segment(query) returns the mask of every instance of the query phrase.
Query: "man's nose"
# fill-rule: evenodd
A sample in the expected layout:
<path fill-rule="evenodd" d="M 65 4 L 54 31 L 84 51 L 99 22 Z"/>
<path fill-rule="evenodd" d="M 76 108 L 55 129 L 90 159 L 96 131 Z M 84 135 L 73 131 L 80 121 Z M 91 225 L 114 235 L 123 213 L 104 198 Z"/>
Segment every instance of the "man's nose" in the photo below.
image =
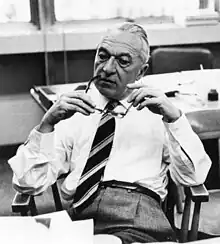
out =
<path fill-rule="evenodd" d="M 103 69 L 104 72 L 108 74 L 114 73 L 116 68 L 115 59 L 115 57 L 111 56 L 107 61 L 104 66 Z"/>

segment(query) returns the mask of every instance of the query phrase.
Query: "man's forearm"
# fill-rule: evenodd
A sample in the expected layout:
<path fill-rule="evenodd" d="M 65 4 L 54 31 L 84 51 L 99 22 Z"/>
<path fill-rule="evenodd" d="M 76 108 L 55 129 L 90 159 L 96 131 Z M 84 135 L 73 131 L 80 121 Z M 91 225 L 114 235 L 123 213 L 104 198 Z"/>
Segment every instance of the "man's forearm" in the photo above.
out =
<path fill-rule="evenodd" d="M 27 192 L 27 190 L 29 194 L 38 194 L 48 186 L 55 180 L 52 176 L 56 177 L 55 172 L 51 173 L 52 169 L 49 162 L 54 161 L 55 157 L 54 153 L 53 133 L 43 134 L 39 133 L 35 127 L 31 132 L 27 141 L 26 145 L 21 145 L 17 151 L 15 156 L 11 158 L 8 162 L 14 172 L 13 183 L 20 191 Z M 58 168 L 54 167 L 53 171 Z"/>
<path fill-rule="evenodd" d="M 198 137 L 193 131 L 184 114 L 182 116 L 179 120 L 172 124 L 165 124 L 167 129 L 168 137 L 168 142 L 170 149 L 170 154 L 172 161 L 170 169 L 173 175 L 179 183 L 187 185 L 202 184 L 205 180 L 211 165 L 211 161 L 209 157 L 206 153 L 202 144 L 202 143 Z"/>

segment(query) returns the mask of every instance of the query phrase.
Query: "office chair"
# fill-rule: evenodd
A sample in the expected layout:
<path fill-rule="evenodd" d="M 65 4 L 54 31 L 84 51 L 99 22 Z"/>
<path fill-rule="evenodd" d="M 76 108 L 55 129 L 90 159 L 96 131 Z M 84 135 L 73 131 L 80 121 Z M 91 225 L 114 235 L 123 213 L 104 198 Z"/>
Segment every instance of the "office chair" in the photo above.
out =
<path fill-rule="evenodd" d="M 195 202 L 194 217 L 192 221 L 191 227 L 191 231 L 190 236 L 191 240 L 196 240 L 197 236 L 199 220 L 199 209 L 202 202 L 207 202 L 209 198 L 208 193 L 204 185 L 189 187 L 185 189 L 186 197 L 185 206 L 183 210 L 182 199 L 178 193 L 178 188 L 169 176 L 168 192 L 168 196 L 166 200 L 163 204 L 163 208 L 165 213 L 173 228 L 175 229 L 174 218 L 174 206 L 176 206 L 178 212 L 183 214 L 182 223 L 180 233 L 178 238 L 180 242 L 186 242 L 188 239 L 188 231 L 190 223 L 190 217 L 189 219 L 190 213 L 191 201 Z M 12 205 L 12 210 L 14 213 L 18 213 L 22 216 L 26 216 L 31 215 L 33 216 L 38 215 L 37 206 L 36 208 L 35 200 L 36 196 L 32 196 L 25 194 L 17 192 L 13 200 Z M 52 192 L 56 211 L 60 211 L 64 209 L 62 203 L 60 196 L 57 181 L 52 186 Z M 66 177 L 68 175 L 62 175 L 58 180 Z"/>
<path fill-rule="evenodd" d="M 209 50 L 204 48 L 184 47 L 160 47 L 162 48 L 157 48 L 151 52 L 151 62 L 152 72 L 153 74 L 166 73 L 177 72 L 189 70 L 198 70 L 202 67 L 205 69 L 212 69 L 214 64 L 214 59 L 213 55 Z"/>

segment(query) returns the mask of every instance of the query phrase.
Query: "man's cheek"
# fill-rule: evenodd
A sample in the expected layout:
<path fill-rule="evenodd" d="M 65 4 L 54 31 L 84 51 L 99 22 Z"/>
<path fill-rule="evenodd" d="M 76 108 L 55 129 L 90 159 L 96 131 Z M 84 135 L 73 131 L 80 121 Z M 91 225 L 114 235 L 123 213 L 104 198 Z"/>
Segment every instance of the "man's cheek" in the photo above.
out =
<path fill-rule="evenodd" d="M 97 72 L 101 71 L 102 70 L 104 65 L 100 62 L 96 62 L 94 66 L 94 70 Z"/>

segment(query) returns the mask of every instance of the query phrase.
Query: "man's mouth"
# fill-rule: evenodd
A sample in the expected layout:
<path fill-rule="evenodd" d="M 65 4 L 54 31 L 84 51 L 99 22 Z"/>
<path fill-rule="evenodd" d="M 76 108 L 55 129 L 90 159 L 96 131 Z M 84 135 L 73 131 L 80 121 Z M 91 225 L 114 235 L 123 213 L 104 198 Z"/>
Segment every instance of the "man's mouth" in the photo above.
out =
<path fill-rule="evenodd" d="M 105 83 L 110 84 L 114 84 L 115 86 L 116 82 L 114 81 L 109 79 L 103 78 L 100 79 L 100 80 Z"/>

